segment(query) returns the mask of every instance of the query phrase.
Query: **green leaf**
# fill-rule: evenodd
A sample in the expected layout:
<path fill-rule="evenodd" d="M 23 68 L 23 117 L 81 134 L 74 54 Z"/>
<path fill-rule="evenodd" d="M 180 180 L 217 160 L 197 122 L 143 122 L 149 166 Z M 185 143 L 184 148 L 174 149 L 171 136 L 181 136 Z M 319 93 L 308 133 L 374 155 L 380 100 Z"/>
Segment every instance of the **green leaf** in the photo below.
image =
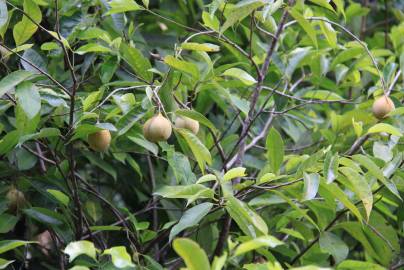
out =
<path fill-rule="evenodd" d="M 18 220 L 19 219 L 15 216 L 14 216 L 7 214 L 1 214 L 0 217 L 0 234 L 7 233 L 12 230 L 15 226 Z"/>
<path fill-rule="evenodd" d="M 393 126 L 389 124 L 383 123 L 378 123 L 373 126 L 368 130 L 367 134 L 380 133 L 384 132 L 393 135 L 401 137 L 402 135 L 402 134 L 398 129 Z"/>
<path fill-rule="evenodd" d="M 361 223 L 362 218 L 361 214 L 355 204 L 351 202 L 348 196 L 343 192 L 338 185 L 334 183 L 326 184 L 321 182 L 320 185 L 320 193 L 322 194 L 326 193 L 328 197 L 332 197 L 339 201 L 340 202 L 356 216 Z"/>
<path fill-rule="evenodd" d="M 69 197 L 62 192 L 58 190 L 50 189 L 45 190 L 49 193 L 56 199 L 63 204 L 63 205 L 68 206 L 70 200 Z"/>
<path fill-rule="evenodd" d="M 189 239 L 185 238 L 178 238 L 173 241 L 173 247 L 177 254 L 183 259 L 188 270 L 211 270 L 208 258 L 206 254 L 202 248 L 195 242 Z"/>
<path fill-rule="evenodd" d="M 118 176 L 117 172 L 114 166 L 102 159 L 97 155 L 92 152 L 83 152 L 84 156 L 93 164 L 113 177 L 113 178 L 116 182 Z"/>
<path fill-rule="evenodd" d="M 198 67 L 193 63 L 177 59 L 173 56 L 169 55 L 164 58 L 164 63 L 165 63 L 173 68 L 190 75 L 195 79 L 198 79 L 200 75 L 199 72 Z"/>
<path fill-rule="evenodd" d="M 53 225 L 61 225 L 64 223 L 64 219 L 63 215 L 49 209 L 37 207 L 32 207 L 28 209 L 24 209 L 24 213 L 30 217 L 42 223 Z"/>
<path fill-rule="evenodd" d="M 81 240 L 83 241 L 78 241 L 69 243 L 64 250 L 65 254 L 69 255 L 69 262 L 71 262 L 76 258 L 81 255 L 86 255 L 95 260 L 96 260 L 96 250 L 94 245 L 92 242 L 85 240 Z"/>
<path fill-rule="evenodd" d="M 201 51 L 208 52 L 218 52 L 220 49 L 221 48 L 217 45 L 209 43 L 203 43 L 203 44 L 191 42 L 186 42 L 188 43 L 183 43 L 181 44 L 181 48 L 185 50 Z"/>
<path fill-rule="evenodd" d="M 214 125 L 210 120 L 200 113 L 196 111 L 192 110 L 184 109 L 178 109 L 180 110 L 176 110 L 175 113 L 177 115 L 184 116 L 195 120 L 209 128 L 213 131 L 217 131 L 216 127 Z"/>
<path fill-rule="evenodd" d="M 267 156 L 272 169 L 274 173 L 278 174 L 280 168 L 283 162 L 284 152 L 284 143 L 280 134 L 275 128 L 271 128 L 267 137 L 266 140 Z"/>
<path fill-rule="evenodd" d="M 111 8 L 105 15 L 109 15 L 113 14 L 126 12 L 131 11 L 141 10 L 143 8 L 137 4 L 134 0 L 112 0 L 112 1 L 107 4 L 109 4 Z"/>
<path fill-rule="evenodd" d="M 245 0 L 239 2 L 233 7 L 228 16 L 226 16 L 226 20 L 222 27 L 220 29 L 220 33 L 224 33 L 228 28 L 233 26 L 236 23 L 242 20 L 252 13 L 255 10 L 264 5 L 265 5 L 265 1 L 259 0 Z"/>
<path fill-rule="evenodd" d="M 348 256 L 349 250 L 348 246 L 336 235 L 330 232 L 322 232 L 320 235 L 319 244 L 321 249 L 330 254 L 334 257 L 337 264 L 342 261 Z"/>
<path fill-rule="evenodd" d="M 28 82 L 23 82 L 19 84 L 16 88 L 16 96 L 19 103 L 19 104 L 24 111 L 28 118 L 29 119 L 33 119 L 39 112 L 41 108 L 41 99 L 39 94 L 38 89 L 33 83 L 26 81 Z"/>
<path fill-rule="evenodd" d="M 0 269 L 5 269 L 16 260 L 7 260 L 0 258 Z"/>
<path fill-rule="evenodd" d="M 373 202 L 373 195 L 370 187 L 365 178 L 361 175 L 351 168 L 347 167 L 342 167 L 338 169 L 347 177 L 351 184 L 351 188 L 361 200 L 365 208 L 368 219 L 369 218 L 371 210 L 372 210 Z"/>
<path fill-rule="evenodd" d="M 335 31 L 330 23 L 322 21 L 319 21 L 320 27 L 323 33 L 326 38 L 327 42 L 329 43 L 330 47 L 335 48 L 337 44 L 337 36 L 336 31 Z"/>
<path fill-rule="evenodd" d="M 240 80 L 241 81 L 246 85 L 249 86 L 253 85 L 257 83 L 256 79 L 249 74 L 245 71 L 241 69 L 237 68 L 231 68 L 223 72 L 222 76 L 228 76 L 233 77 Z"/>
<path fill-rule="evenodd" d="M 30 0 L 24 0 L 23 7 L 24 11 L 32 18 L 34 22 L 33 22 L 25 16 L 23 16 L 22 20 L 16 24 L 13 29 L 13 35 L 16 45 L 18 46 L 22 44 L 30 38 L 36 31 L 38 27 L 35 23 L 39 24 L 42 19 L 42 15 L 41 11 L 38 6 L 34 1 Z"/>
<path fill-rule="evenodd" d="M 330 10 L 335 13 L 335 11 L 331 5 L 330 5 L 328 0 L 309 0 L 312 2 L 329 10 Z"/>
<path fill-rule="evenodd" d="M 130 45 L 124 44 L 126 43 L 122 43 L 120 47 L 120 51 L 124 60 L 127 62 L 136 74 L 148 82 L 151 82 L 153 79 L 153 73 L 149 71 L 152 67 L 149 60 L 145 57 L 143 55 L 138 49 Z"/>
<path fill-rule="evenodd" d="M 186 129 L 176 129 L 176 130 L 186 141 L 191 150 L 195 157 L 202 172 L 203 174 L 205 170 L 205 163 L 209 164 L 209 166 L 212 162 L 212 159 L 209 151 L 203 143 L 190 131 Z"/>
<path fill-rule="evenodd" d="M 331 151 L 329 151 L 326 156 L 325 161 L 324 159 L 324 164 L 323 168 L 324 176 L 326 180 L 327 184 L 331 183 L 336 179 L 338 175 L 338 171 L 339 163 L 338 153 L 337 153 L 333 155 Z"/>
<path fill-rule="evenodd" d="M 23 70 L 19 70 L 11 73 L 1 79 L 0 84 L 0 97 L 7 93 L 20 83 L 28 79 L 32 74 L 31 72 Z"/>
<path fill-rule="evenodd" d="M 304 180 L 304 185 L 303 200 L 310 200 L 314 199 L 317 193 L 319 187 L 320 181 L 320 175 L 316 173 L 314 173 L 308 174 L 304 172 L 303 176 Z"/>
<path fill-rule="evenodd" d="M 18 130 L 13 130 L 5 135 L 0 141 L 0 155 L 3 155 L 11 151 L 17 144 L 19 139 L 20 133 Z"/>
<path fill-rule="evenodd" d="M 268 232 L 268 228 L 264 220 L 256 213 L 245 203 L 239 200 L 232 196 L 227 197 L 226 210 L 234 221 L 235 221 L 244 234 L 254 238 L 262 235 L 266 235 Z"/>
<path fill-rule="evenodd" d="M 128 139 L 139 145 L 152 153 L 157 156 L 159 151 L 158 146 L 158 145 L 147 140 L 140 136 L 140 134 L 137 136 L 128 136 Z"/>
<path fill-rule="evenodd" d="M 310 22 L 303 17 L 297 10 L 298 9 L 290 9 L 289 12 L 290 14 L 299 24 L 308 35 L 312 41 L 315 47 L 317 48 L 318 46 L 316 34 L 314 27 L 310 24 Z"/>
<path fill-rule="evenodd" d="M 155 191 L 154 194 L 157 195 L 161 196 L 165 198 L 181 198 L 185 199 L 200 198 L 213 198 L 214 194 L 214 192 L 210 189 L 200 184 L 190 184 L 192 185 L 180 186 L 164 186 Z"/>
<path fill-rule="evenodd" d="M 353 47 L 345 50 L 338 54 L 333 60 L 331 64 L 331 68 L 334 69 L 337 65 L 338 64 L 342 63 L 357 57 L 361 55 L 363 52 L 364 51 L 362 47 Z"/>
<path fill-rule="evenodd" d="M 88 124 L 84 124 L 77 127 L 74 132 L 74 136 L 72 137 L 70 141 L 73 141 L 77 139 L 82 139 L 87 137 L 88 135 L 96 132 L 102 130 L 102 128 L 92 125 Z"/>
<path fill-rule="evenodd" d="M 116 246 L 118 247 L 113 247 L 104 251 L 102 255 L 110 255 L 112 259 L 114 266 L 118 268 L 133 267 L 135 266 L 132 262 L 130 254 L 127 252 L 126 247 L 122 246 Z"/>
<path fill-rule="evenodd" d="M 333 101 L 338 101 L 345 100 L 340 96 L 332 92 L 324 90 L 311 90 L 313 91 L 309 91 L 304 94 L 303 98 L 316 99 L 320 100 Z"/>
<path fill-rule="evenodd" d="M 292 51 L 288 56 L 288 62 L 286 67 L 284 73 L 287 78 L 291 79 L 292 76 L 294 72 L 299 65 L 311 51 L 311 47 L 302 47 L 304 48 L 299 47 Z"/>
<path fill-rule="evenodd" d="M 60 130 L 56 128 L 42 128 L 39 132 L 31 134 L 25 135 L 19 138 L 18 144 L 19 146 L 23 144 L 27 141 L 31 140 L 35 140 L 43 138 L 56 137 L 60 136 Z"/>
<path fill-rule="evenodd" d="M 171 229 L 169 237 L 169 241 L 171 242 L 175 236 L 176 236 L 181 232 L 188 228 L 195 226 L 207 215 L 213 206 L 213 204 L 211 203 L 206 202 L 197 205 L 191 208 L 186 211 L 185 212 L 177 224 Z"/>
<path fill-rule="evenodd" d="M 227 252 L 225 252 L 219 257 L 215 256 L 213 261 L 212 264 L 211 270 L 222 270 L 225 265 L 227 257 Z"/>
<path fill-rule="evenodd" d="M 97 53 L 110 53 L 111 51 L 111 49 L 106 47 L 99 44 L 94 43 L 90 43 L 85 45 L 83 45 L 74 52 L 80 55 L 84 55 L 84 54 L 92 52 Z"/>
<path fill-rule="evenodd" d="M 242 167 L 236 167 L 238 168 L 233 168 L 226 172 L 223 177 L 223 181 L 226 182 L 231 180 L 235 178 L 238 178 L 243 177 L 247 174 L 245 174 L 246 168 Z"/>
<path fill-rule="evenodd" d="M 337 270 L 386 270 L 386 268 L 374 263 L 369 262 L 365 262 L 352 260 L 346 260 L 342 262 L 337 266 Z"/>
<path fill-rule="evenodd" d="M 2 240 L 4 241 L 0 241 L 0 254 L 1 254 L 14 249 L 21 246 L 24 246 L 31 243 L 37 243 L 34 241 L 30 241 L 12 240 Z"/>
<path fill-rule="evenodd" d="M 262 247 L 265 247 L 274 248 L 280 245 L 281 245 L 285 244 L 283 242 L 274 237 L 269 235 L 264 235 L 266 236 L 261 236 L 243 243 L 239 245 L 235 251 L 235 256 L 238 256 L 247 252 L 258 249 Z"/>
<path fill-rule="evenodd" d="M 197 180 L 196 184 L 199 184 L 212 181 L 216 181 L 217 179 L 218 178 L 214 175 L 212 174 L 209 174 L 205 175 L 201 177 Z"/>
<path fill-rule="evenodd" d="M 69 269 L 70 270 L 89 270 L 91 269 L 85 266 L 75 266 Z"/>

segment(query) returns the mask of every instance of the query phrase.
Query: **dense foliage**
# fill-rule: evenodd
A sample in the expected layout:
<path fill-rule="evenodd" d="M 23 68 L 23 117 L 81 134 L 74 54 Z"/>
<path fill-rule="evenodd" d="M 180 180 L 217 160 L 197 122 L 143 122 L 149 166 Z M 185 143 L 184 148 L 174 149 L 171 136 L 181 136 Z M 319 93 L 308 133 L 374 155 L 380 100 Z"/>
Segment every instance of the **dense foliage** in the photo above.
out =
<path fill-rule="evenodd" d="M 1 73 L 0 90 L 0 269 L 180 269 L 198 270 L 243 269 L 251 270 L 272 269 L 404 269 L 404 158 L 402 134 L 404 130 L 404 2 L 400 0 L 369 1 L 319 0 L 110 0 L 0 0 Z"/>

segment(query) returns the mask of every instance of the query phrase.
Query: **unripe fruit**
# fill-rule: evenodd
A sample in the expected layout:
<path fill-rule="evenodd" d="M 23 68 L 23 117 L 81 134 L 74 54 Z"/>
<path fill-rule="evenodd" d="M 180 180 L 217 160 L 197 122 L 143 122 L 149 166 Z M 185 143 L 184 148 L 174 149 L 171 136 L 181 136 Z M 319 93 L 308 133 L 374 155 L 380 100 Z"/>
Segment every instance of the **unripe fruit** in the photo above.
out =
<path fill-rule="evenodd" d="M 189 130 L 195 134 L 197 134 L 199 130 L 199 122 L 193 119 L 186 117 L 177 117 L 176 120 L 175 126 L 178 128 L 184 128 Z"/>
<path fill-rule="evenodd" d="M 50 252 L 53 248 L 53 240 L 51 235 L 49 231 L 47 230 L 39 234 L 35 237 L 35 239 L 38 243 L 42 253 L 44 253 L 44 255 L 49 256 L 49 250 Z"/>
<path fill-rule="evenodd" d="M 165 141 L 171 136 L 172 131 L 171 122 L 159 113 L 148 120 L 146 122 L 143 127 L 143 134 L 146 139 L 152 142 Z"/>
<path fill-rule="evenodd" d="M 22 208 L 26 201 L 25 198 L 24 194 L 20 191 L 13 187 L 13 188 L 10 189 L 6 195 L 6 199 L 8 200 L 9 205 L 9 209 L 10 211 L 15 212 Z"/>
<path fill-rule="evenodd" d="M 384 95 L 383 96 L 379 98 L 373 103 L 373 107 L 372 108 L 373 114 L 376 118 L 381 119 L 386 118 L 389 113 L 395 109 L 394 103 L 392 101 L 388 96 Z"/>
<path fill-rule="evenodd" d="M 100 152 L 104 152 L 105 151 L 109 148 L 111 140 L 111 135 L 109 131 L 110 130 L 100 130 L 88 136 L 88 142 L 91 148 L 96 151 Z"/>

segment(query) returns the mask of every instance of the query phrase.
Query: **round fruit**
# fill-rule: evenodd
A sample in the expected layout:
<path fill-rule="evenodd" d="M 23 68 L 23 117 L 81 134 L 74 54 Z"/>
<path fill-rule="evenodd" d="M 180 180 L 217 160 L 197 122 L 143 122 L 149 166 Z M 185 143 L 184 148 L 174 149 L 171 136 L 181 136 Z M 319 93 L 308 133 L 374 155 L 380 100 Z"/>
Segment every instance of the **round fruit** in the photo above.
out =
<path fill-rule="evenodd" d="M 13 187 L 13 188 L 10 189 L 6 195 L 6 199 L 7 199 L 9 203 L 9 207 L 10 211 L 15 212 L 22 208 L 22 207 L 25 203 L 25 198 L 24 194 L 20 191 Z"/>
<path fill-rule="evenodd" d="M 186 117 L 178 117 L 177 119 L 176 117 L 176 122 L 175 124 L 177 128 L 184 128 L 189 130 L 195 134 L 197 134 L 199 130 L 199 122 L 193 119 Z"/>
<path fill-rule="evenodd" d="M 146 139 L 152 142 L 165 141 L 171 136 L 172 131 L 171 122 L 159 113 L 148 120 L 146 122 L 143 127 L 143 134 Z"/>
<path fill-rule="evenodd" d="M 47 230 L 37 235 L 35 238 L 38 243 L 41 250 L 46 256 L 49 256 L 49 250 L 50 252 L 53 248 L 53 242 L 52 237 L 49 231 Z"/>
<path fill-rule="evenodd" d="M 375 101 L 372 108 L 373 114 L 376 118 L 381 119 L 386 118 L 389 113 L 395 109 L 394 103 L 392 101 L 388 96 L 384 95 L 383 96 L 375 100 Z"/>
<path fill-rule="evenodd" d="M 99 131 L 89 135 L 88 138 L 88 142 L 91 148 L 96 151 L 100 152 L 104 152 L 105 151 L 109 148 L 111 140 L 111 135 L 109 131 L 110 130 L 101 130 Z"/>

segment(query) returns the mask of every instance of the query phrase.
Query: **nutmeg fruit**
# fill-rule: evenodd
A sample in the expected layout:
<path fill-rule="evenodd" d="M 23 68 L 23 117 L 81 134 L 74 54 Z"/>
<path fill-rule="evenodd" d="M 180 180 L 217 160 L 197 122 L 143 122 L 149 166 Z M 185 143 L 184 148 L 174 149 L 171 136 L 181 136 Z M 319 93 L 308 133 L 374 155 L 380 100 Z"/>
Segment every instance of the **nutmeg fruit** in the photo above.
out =
<path fill-rule="evenodd" d="M 168 119 L 161 115 L 161 113 L 159 113 L 146 121 L 143 127 L 143 134 L 146 139 L 152 142 L 165 141 L 171 136 L 172 130 L 171 123 Z"/>
<path fill-rule="evenodd" d="M 109 148 L 111 140 L 111 135 L 109 130 L 102 130 L 98 131 L 89 135 L 88 138 L 88 142 L 91 148 L 96 151 L 100 152 L 104 152 L 105 151 Z"/>
<path fill-rule="evenodd" d="M 49 231 L 47 230 L 39 234 L 35 237 L 36 242 L 37 241 L 41 251 L 44 255 L 49 256 L 49 252 L 53 249 L 53 240 L 51 235 Z"/>
<path fill-rule="evenodd" d="M 193 119 L 186 117 L 177 117 L 176 119 L 175 126 L 178 128 L 184 128 L 190 130 L 192 133 L 197 134 L 199 130 L 199 122 Z"/>
<path fill-rule="evenodd" d="M 15 212 L 22 208 L 26 202 L 24 194 L 20 191 L 14 187 L 12 187 L 8 192 L 6 195 L 6 198 L 8 201 L 9 210 L 13 212 Z"/>
<path fill-rule="evenodd" d="M 376 118 L 381 119 L 386 118 L 389 113 L 395 109 L 395 106 L 393 102 L 388 96 L 384 95 L 383 96 L 375 100 L 373 104 L 372 109 L 373 114 Z"/>

